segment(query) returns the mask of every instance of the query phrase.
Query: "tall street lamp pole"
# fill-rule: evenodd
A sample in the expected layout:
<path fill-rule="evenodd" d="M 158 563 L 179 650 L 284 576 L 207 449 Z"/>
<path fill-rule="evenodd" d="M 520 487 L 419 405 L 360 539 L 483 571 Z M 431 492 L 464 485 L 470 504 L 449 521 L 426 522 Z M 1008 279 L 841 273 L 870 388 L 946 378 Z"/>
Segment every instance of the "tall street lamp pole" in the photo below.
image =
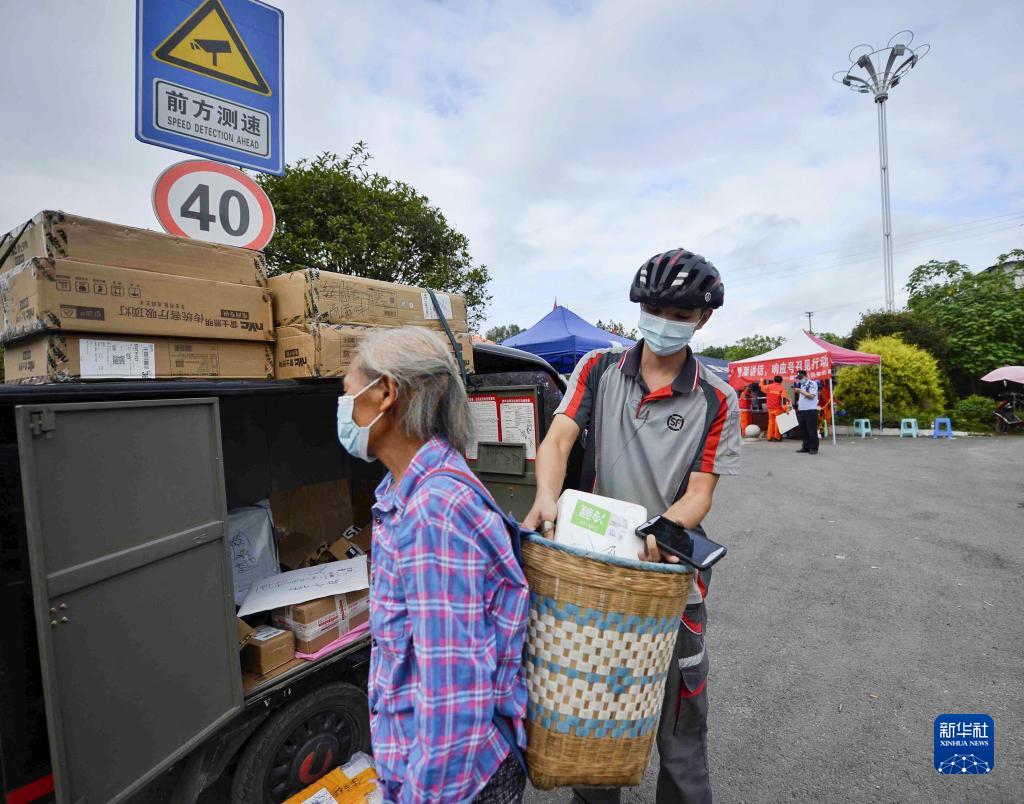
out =
<path fill-rule="evenodd" d="M 889 168 L 885 103 L 888 99 L 889 93 L 931 48 L 927 43 L 912 49 L 913 32 L 903 31 L 892 36 L 886 46 L 876 49 L 869 45 L 858 45 L 851 50 L 849 56 L 852 65 L 846 70 L 835 72 L 833 79 L 859 93 L 873 94 L 878 111 L 880 173 L 882 206 L 884 281 L 886 310 L 893 311 L 895 304 L 895 294 L 893 269 L 891 210 L 890 205 Z"/>

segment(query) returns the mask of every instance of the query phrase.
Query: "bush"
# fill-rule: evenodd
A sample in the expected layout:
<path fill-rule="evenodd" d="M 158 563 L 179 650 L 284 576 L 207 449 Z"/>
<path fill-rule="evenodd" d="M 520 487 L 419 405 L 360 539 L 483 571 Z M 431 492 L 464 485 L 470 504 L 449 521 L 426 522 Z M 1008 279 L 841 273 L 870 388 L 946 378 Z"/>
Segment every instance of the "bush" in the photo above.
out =
<path fill-rule="evenodd" d="M 993 430 L 994 424 L 994 413 L 997 405 L 996 401 L 990 398 L 977 395 L 972 395 L 957 401 L 951 413 L 952 422 L 956 429 L 978 432 L 985 432 Z"/>
<path fill-rule="evenodd" d="M 884 419 L 891 426 L 897 426 L 901 418 L 916 418 L 923 423 L 943 414 L 945 402 L 941 379 L 935 358 L 925 350 L 905 343 L 896 336 L 883 336 L 875 338 L 866 338 L 858 343 L 857 350 L 880 355 L 882 360 Z M 837 397 L 841 400 L 850 418 L 869 418 L 877 425 L 878 405 L 877 369 L 875 365 L 841 368 L 837 374 Z"/>

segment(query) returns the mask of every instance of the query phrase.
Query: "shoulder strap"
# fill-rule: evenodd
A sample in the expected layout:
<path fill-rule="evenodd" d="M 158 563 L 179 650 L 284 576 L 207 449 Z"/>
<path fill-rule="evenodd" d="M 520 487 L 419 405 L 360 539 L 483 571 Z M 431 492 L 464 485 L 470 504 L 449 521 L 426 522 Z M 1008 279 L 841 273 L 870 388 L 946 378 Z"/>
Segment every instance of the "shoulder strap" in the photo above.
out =
<path fill-rule="evenodd" d="M 713 386 L 705 380 L 700 380 L 699 385 L 706 398 L 706 413 L 701 437 L 693 461 L 686 471 L 679 488 L 675 499 L 679 500 L 685 493 L 688 487 L 689 479 L 692 472 L 696 471 L 695 467 L 699 466 L 705 449 L 708 436 L 713 422 L 718 413 L 722 403 L 715 392 Z"/>
<path fill-rule="evenodd" d="M 501 508 L 486 488 L 474 476 L 456 469 L 441 468 L 428 473 L 419 481 L 422 483 L 435 476 L 445 476 L 465 484 L 477 492 L 488 508 L 498 515 L 506 525 L 517 562 L 522 565 L 520 537 L 521 526 L 518 522 Z"/>

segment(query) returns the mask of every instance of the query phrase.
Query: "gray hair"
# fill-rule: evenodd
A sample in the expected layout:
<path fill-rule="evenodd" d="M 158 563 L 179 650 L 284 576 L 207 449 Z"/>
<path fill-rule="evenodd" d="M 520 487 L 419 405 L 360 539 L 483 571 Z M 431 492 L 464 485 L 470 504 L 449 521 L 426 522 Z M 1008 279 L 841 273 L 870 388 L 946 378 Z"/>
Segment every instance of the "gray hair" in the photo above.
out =
<path fill-rule="evenodd" d="M 466 453 L 472 437 L 472 428 L 467 394 L 449 344 L 440 334 L 421 327 L 408 326 L 399 328 L 375 328 L 361 342 L 357 351 L 363 373 L 371 382 L 384 375 L 393 379 L 397 387 L 398 426 L 410 435 L 425 441 L 434 436 L 442 436 L 459 452 Z"/>

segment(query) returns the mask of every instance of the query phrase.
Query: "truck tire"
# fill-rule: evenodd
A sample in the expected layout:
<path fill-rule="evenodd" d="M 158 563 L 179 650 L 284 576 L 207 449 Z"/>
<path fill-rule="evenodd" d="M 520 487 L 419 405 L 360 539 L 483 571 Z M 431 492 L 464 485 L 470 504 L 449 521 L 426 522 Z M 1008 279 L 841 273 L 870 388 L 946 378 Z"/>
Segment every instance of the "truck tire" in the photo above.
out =
<path fill-rule="evenodd" d="M 321 687 L 286 705 L 274 714 L 256 731 L 243 750 L 233 778 L 231 804 L 278 804 L 313 783 L 329 771 L 342 764 L 356 751 L 370 752 L 370 739 L 368 703 L 365 691 L 345 682 L 334 682 Z"/>

